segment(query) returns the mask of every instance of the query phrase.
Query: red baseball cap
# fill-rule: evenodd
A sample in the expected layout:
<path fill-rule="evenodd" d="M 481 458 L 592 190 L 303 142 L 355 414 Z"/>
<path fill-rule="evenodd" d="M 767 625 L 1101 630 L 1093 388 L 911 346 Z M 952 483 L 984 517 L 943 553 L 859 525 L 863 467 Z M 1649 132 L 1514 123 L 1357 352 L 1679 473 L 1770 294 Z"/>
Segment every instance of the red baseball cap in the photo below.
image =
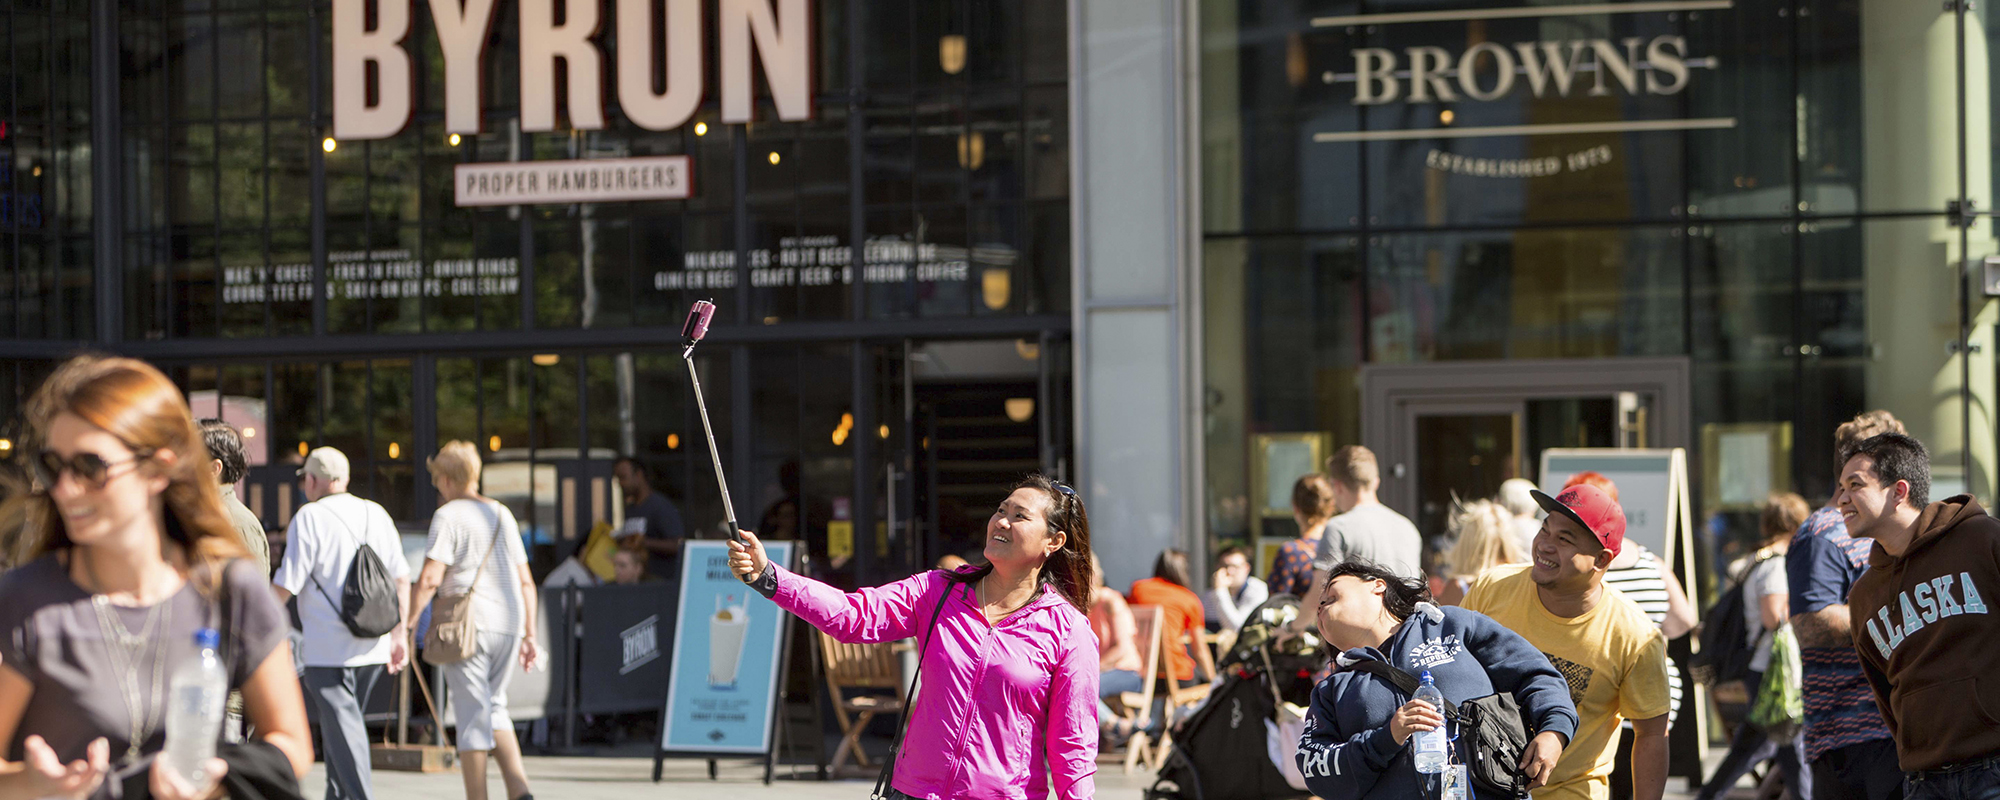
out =
<path fill-rule="evenodd" d="M 1597 537 L 1601 544 L 1616 556 L 1621 552 L 1626 526 L 1626 519 L 1620 504 L 1603 491 L 1589 484 L 1580 484 L 1566 488 L 1553 498 L 1537 489 L 1530 494 L 1547 513 L 1563 515 L 1580 525 Z"/>

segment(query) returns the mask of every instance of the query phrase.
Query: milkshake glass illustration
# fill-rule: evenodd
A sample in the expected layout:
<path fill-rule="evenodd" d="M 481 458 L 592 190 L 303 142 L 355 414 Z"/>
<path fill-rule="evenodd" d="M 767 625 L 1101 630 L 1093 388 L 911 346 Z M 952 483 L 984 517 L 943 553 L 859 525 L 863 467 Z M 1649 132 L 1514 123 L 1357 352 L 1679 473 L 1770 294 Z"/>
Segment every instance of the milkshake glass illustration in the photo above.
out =
<path fill-rule="evenodd" d="M 709 620 L 710 650 L 709 684 L 713 688 L 733 688 L 737 681 L 739 665 L 746 641 L 748 622 L 747 609 L 732 596 L 717 597 L 717 609 Z"/>

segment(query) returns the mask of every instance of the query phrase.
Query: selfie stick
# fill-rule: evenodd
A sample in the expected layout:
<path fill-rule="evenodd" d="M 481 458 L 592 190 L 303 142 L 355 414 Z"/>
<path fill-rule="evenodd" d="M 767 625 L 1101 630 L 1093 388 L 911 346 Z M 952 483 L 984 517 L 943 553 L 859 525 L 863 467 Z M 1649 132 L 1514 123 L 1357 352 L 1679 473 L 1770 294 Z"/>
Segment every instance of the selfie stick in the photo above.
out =
<path fill-rule="evenodd" d="M 683 357 L 687 365 L 705 435 L 727 520 L 726 524 L 733 542 L 744 543 L 740 535 L 737 521 L 696 369 L 691 357 L 694 349 L 705 335 L 716 308 L 709 300 L 699 300 L 691 308 L 682 332 Z"/>

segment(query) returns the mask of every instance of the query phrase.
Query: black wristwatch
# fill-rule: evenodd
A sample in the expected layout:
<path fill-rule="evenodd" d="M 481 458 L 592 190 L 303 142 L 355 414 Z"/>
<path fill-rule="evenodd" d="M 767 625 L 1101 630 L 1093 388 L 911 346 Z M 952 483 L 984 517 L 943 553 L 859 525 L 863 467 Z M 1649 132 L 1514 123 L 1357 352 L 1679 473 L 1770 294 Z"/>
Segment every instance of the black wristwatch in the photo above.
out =
<path fill-rule="evenodd" d="M 775 564 L 767 563 L 765 570 L 756 578 L 748 583 L 750 587 L 768 599 L 773 599 L 777 590 L 777 580 Z"/>

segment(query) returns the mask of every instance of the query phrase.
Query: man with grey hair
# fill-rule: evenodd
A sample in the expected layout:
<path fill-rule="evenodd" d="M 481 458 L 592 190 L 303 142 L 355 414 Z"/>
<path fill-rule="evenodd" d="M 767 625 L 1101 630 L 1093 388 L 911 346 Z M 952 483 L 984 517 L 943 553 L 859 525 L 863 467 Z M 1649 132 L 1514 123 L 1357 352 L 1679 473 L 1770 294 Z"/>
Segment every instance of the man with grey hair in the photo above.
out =
<path fill-rule="evenodd" d="M 333 447 L 312 449 L 298 473 L 302 490 L 310 502 L 298 510 L 288 526 L 284 555 L 273 582 L 282 603 L 298 595 L 303 642 L 299 655 L 306 691 L 317 710 L 327 776 L 326 800 L 368 800 L 371 796 L 372 770 L 363 713 L 385 666 L 392 674 L 408 663 L 407 633 L 400 621 L 406 618 L 410 571 L 393 521 L 383 506 L 348 493 L 350 470 L 348 457 Z M 398 625 L 384 636 L 357 637 L 345 622 L 340 602 L 352 565 L 364 544 L 372 550 L 393 582 L 398 607 Z"/>
<path fill-rule="evenodd" d="M 1524 553 L 1532 552 L 1534 539 L 1542 525 L 1542 514 L 1532 495 L 1538 488 L 1533 482 L 1522 478 L 1511 478 L 1502 482 L 1498 491 L 1498 500 L 1510 515 L 1514 533 Z"/>
<path fill-rule="evenodd" d="M 198 425 L 211 458 L 211 472 L 218 482 L 224 509 L 263 575 L 270 576 L 269 541 L 262 522 L 237 496 L 234 486 L 242 480 L 247 471 L 244 442 L 238 431 L 221 419 L 206 418 L 199 421 Z"/>

